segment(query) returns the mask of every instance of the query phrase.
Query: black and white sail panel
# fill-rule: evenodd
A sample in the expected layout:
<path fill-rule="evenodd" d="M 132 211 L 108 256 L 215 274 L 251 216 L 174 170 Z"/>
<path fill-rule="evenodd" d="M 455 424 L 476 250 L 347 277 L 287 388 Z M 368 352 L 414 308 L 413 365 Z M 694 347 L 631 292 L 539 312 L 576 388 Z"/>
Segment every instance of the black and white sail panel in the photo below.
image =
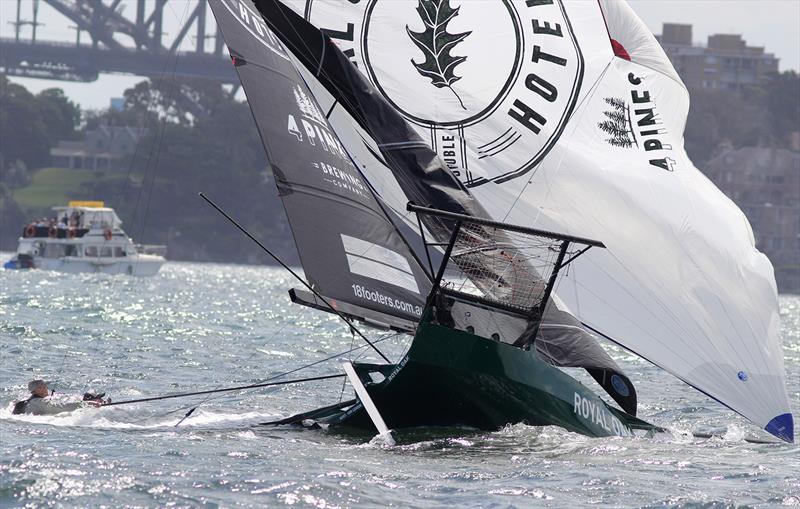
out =
<path fill-rule="evenodd" d="M 413 321 L 419 319 L 430 285 L 430 281 L 337 137 L 281 41 L 271 32 L 250 0 L 211 0 L 210 4 L 226 41 L 255 118 L 292 230 L 307 279 L 315 290 L 329 299 L 335 307 L 339 302 L 372 311 L 371 318 L 379 320 L 382 315 Z"/>
<path fill-rule="evenodd" d="M 459 181 L 451 170 L 415 129 L 358 70 L 329 38 L 330 31 L 322 32 L 279 0 L 255 0 L 254 4 L 268 25 L 290 51 L 313 94 L 322 104 L 333 127 L 357 162 L 372 187 L 379 190 L 382 200 L 399 219 L 404 212 L 406 202 L 411 201 L 451 212 L 487 218 L 488 212 Z M 547 326 L 537 340 L 537 347 L 546 359 L 559 366 L 578 366 L 586 368 L 597 378 L 623 380 L 626 387 L 621 393 L 613 386 L 600 382 L 628 413 L 636 414 L 635 389 L 612 360 L 575 318 L 552 302 L 553 311 L 546 314 Z M 490 275 L 474 282 L 482 291 L 497 294 L 509 292 L 512 288 L 497 284 L 505 275 L 491 271 L 493 263 L 489 253 L 484 253 L 480 271 L 471 270 L 472 278 L 479 272 Z M 422 225 L 428 231 L 427 238 L 445 242 L 449 239 L 452 225 L 437 217 L 422 217 Z M 510 241 L 506 253 L 496 250 L 490 252 L 504 260 L 510 253 L 523 265 L 531 259 L 517 251 Z M 407 231 L 406 238 L 411 239 L 415 232 Z M 538 273 L 534 267 L 528 267 L 532 275 Z"/>
<path fill-rule="evenodd" d="M 495 220 L 600 239 L 609 249 L 591 251 L 577 260 L 555 293 L 581 321 L 786 440 L 793 439 L 793 420 L 785 384 L 778 304 L 772 265 L 756 247 L 744 214 L 696 169 L 681 146 L 690 101 L 686 89 L 655 38 L 624 0 L 510 0 L 499 2 L 460 0 L 389 0 L 349 2 L 338 0 L 285 0 L 289 7 L 331 36 L 358 69 L 437 152 Z"/>

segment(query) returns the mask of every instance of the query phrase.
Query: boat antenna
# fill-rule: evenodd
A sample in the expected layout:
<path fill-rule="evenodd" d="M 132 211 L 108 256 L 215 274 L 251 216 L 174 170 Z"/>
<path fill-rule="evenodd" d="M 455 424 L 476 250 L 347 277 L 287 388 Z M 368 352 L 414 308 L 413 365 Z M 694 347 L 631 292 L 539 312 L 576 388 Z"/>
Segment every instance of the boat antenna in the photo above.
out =
<path fill-rule="evenodd" d="M 271 251 L 245 229 L 241 225 L 209 198 L 200 191 L 199 196 L 215 209 L 270 256 L 274 260 L 285 269 L 326 305 L 331 311 L 337 315 L 358 335 L 385 361 L 390 364 L 392 362 L 356 327 L 352 321 L 339 311 L 324 297 L 319 293 L 307 282 Z"/>

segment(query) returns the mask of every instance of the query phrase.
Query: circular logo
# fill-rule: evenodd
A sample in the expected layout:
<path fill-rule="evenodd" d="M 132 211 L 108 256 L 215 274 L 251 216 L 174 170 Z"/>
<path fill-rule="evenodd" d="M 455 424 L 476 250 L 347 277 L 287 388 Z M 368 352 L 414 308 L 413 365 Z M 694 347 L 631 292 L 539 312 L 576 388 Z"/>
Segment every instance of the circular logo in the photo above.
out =
<path fill-rule="evenodd" d="M 494 110 L 508 93 L 521 67 L 523 34 L 517 14 L 510 0 L 501 0 L 502 10 L 493 2 L 463 2 L 457 6 L 448 1 L 393 0 L 388 1 L 371 0 L 366 10 L 361 44 L 368 77 L 388 101 L 408 119 L 424 126 L 467 126 L 482 119 Z M 383 64 L 388 61 L 397 62 L 392 68 Z M 405 85 L 402 90 L 395 89 L 397 82 Z"/>
<path fill-rule="evenodd" d="M 611 376 L 611 384 L 615 391 L 619 394 L 624 397 L 628 397 L 630 394 L 628 387 L 619 375 L 615 374 Z"/>
<path fill-rule="evenodd" d="M 556 143 L 577 102 L 583 78 L 584 61 L 566 9 L 561 0 L 546 2 L 522 0 L 360 0 L 316 0 L 305 2 L 304 16 L 329 36 L 371 82 L 383 97 L 403 115 L 439 155 L 451 171 L 469 188 L 490 182 L 501 183 L 526 174 L 542 160 Z M 599 7 L 590 1 L 573 6 L 582 17 L 595 16 L 602 23 Z"/>

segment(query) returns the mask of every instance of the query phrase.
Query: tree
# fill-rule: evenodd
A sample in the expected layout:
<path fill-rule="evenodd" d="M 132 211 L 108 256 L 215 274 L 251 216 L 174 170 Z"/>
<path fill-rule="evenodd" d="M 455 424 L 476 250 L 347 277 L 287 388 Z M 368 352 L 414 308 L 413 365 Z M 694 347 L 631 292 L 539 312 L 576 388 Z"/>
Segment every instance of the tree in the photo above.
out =
<path fill-rule="evenodd" d="M 170 86 L 141 83 L 126 92 L 126 105 L 124 111 L 96 116 L 94 121 L 120 120 L 121 115 L 146 120 L 147 134 L 127 162 L 129 177 L 95 183 L 89 194 L 105 197 L 116 209 L 125 222 L 128 233 L 138 242 L 163 243 L 168 244 L 168 257 L 175 259 L 249 262 L 264 261 L 263 256 L 241 233 L 219 218 L 196 194 L 203 190 L 224 207 L 257 237 L 266 240 L 277 253 L 289 261 L 297 261 L 287 223 L 274 183 L 265 179 L 266 158 L 250 111 L 246 103 L 235 101 L 220 85 L 196 80 L 181 80 Z"/>
<path fill-rule="evenodd" d="M 50 160 L 49 149 L 61 140 L 74 138 L 80 121 L 80 110 L 77 105 L 68 100 L 61 89 L 47 89 L 35 96 L 19 85 L 9 81 L 7 77 L 0 75 L 0 153 L 6 164 L 20 160 L 29 168 L 38 168 L 47 164 Z"/>
<path fill-rule="evenodd" d="M 703 164 L 715 155 L 722 142 L 727 142 L 736 147 L 761 146 L 768 144 L 771 138 L 768 125 L 766 108 L 760 90 L 753 89 L 742 92 L 727 90 L 690 89 L 691 104 L 684 135 L 685 139 L 685 147 L 689 155 L 696 164 Z"/>
<path fill-rule="evenodd" d="M 28 167 L 37 168 L 45 164 L 49 159 L 50 144 L 48 130 L 35 97 L 22 86 L 12 83 L 4 76 L 0 74 L 0 152 L 2 159 L 6 164 L 19 160 L 23 160 Z"/>
<path fill-rule="evenodd" d="M 61 140 L 74 139 L 77 133 L 77 129 L 81 121 L 81 112 L 79 107 L 65 96 L 63 90 L 56 88 L 51 88 L 41 91 L 36 97 L 36 101 L 39 109 L 39 113 L 44 121 L 48 134 L 49 141 L 52 146 Z"/>
<path fill-rule="evenodd" d="M 157 81 L 144 81 L 139 83 L 134 87 L 125 91 L 125 109 L 136 113 L 141 116 L 154 115 L 159 118 L 166 118 L 169 122 L 192 126 L 200 118 L 210 116 L 220 105 L 231 102 L 221 85 L 214 80 L 181 78 L 174 77 L 170 79 L 164 78 Z"/>
<path fill-rule="evenodd" d="M 765 99 L 769 132 L 777 145 L 784 145 L 789 142 L 787 136 L 792 132 L 800 131 L 800 75 L 794 71 L 786 71 L 782 73 L 772 75 L 765 86 Z"/>

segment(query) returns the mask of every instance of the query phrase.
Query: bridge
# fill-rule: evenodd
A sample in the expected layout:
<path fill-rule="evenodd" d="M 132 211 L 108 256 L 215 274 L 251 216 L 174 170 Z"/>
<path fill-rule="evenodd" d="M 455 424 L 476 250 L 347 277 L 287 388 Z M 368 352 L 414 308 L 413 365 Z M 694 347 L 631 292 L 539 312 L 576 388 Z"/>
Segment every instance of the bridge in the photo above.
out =
<path fill-rule="evenodd" d="M 40 0 L 16 0 L 13 37 L 0 37 L 0 72 L 10 76 L 30 77 L 54 80 L 88 82 L 96 80 L 100 73 L 119 73 L 153 77 L 168 75 L 208 78 L 226 84 L 239 85 L 234 70 L 223 50 L 224 42 L 204 0 L 41 0 L 49 8 L 47 23 L 41 22 Z M 64 32 L 65 27 L 76 32 L 74 41 L 48 39 L 48 32 Z M 175 36 L 170 37 L 164 32 L 167 22 Z M 165 8 L 169 8 L 172 17 L 165 20 Z M 6 0 L 3 7 L 9 10 L 10 2 Z M 134 11 L 132 17 L 126 16 L 126 11 Z"/>

